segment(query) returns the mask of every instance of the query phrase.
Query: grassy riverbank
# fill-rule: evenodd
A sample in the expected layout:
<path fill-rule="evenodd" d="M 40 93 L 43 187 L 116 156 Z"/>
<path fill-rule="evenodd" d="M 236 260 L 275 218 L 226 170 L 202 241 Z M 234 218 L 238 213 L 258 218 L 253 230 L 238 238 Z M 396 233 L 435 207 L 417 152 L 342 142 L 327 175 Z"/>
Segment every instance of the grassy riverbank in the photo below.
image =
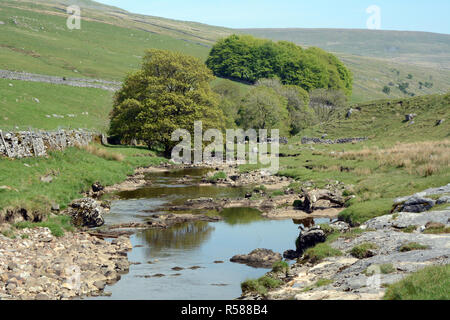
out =
<path fill-rule="evenodd" d="M 151 151 L 144 148 L 120 147 L 113 146 L 105 147 L 98 145 L 88 148 L 69 148 L 63 151 L 50 152 L 49 157 L 45 158 L 29 158 L 17 160 L 0 159 L 0 216 L 9 208 L 23 208 L 34 211 L 38 210 L 47 214 L 53 204 L 59 204 L 61 208 L 66 207 L 71 200 L 81 197 L 80 193 L 88 190 L 94 182 L 98 181 L 103 185 L 111 185 L 122 181 L 133 172 L 136 167 L 156 165 L 166 160 L 157 156 Z M 43 182 L 43 177 L 49 177 L 52 182 Z"/>
<path fill-rule="evenodd" d="M 290 139 L 289 144 L 280 146 L 280 152 L 284 156 L 280 158 L 280 169 L 278 174 L 296 179 L 290 187 L 300 192 L 305 183 L 321 188 L 332 182 L 339 181 L 346 185 L 345 195 L 353 195 L 356 197 L 347 203 L 347 209 L 341 213 L 341 217 L 350 222 L 361 223 L 371 218 L 388 213 L 392 207 L 393 199 L 400 196 L 410 195 L 428 188 L 446 185 L 450 179 L 450 142 L 449 138 L 450 121 L 446 120 L 437 126 L 435 121 L 450 118 L 450 94 L 426 96 L 403 100 L 386 100 L 352 106 L 355 110 L 348 120 L 343 114 L 338 119 L 315 126 Z M 368 137 L 367 141 L 359 143 L 324 145 L 319 144 L 303 145 L 300 140 L 302 136 L 319 137 L 326 134 L 326 139 L 333 139 L 349 137 Z M 405 114 L 415 113 L 414 123 L 404 122 Z M 253 170 L 255 166 L 243 165 L 240 170 Z"/>

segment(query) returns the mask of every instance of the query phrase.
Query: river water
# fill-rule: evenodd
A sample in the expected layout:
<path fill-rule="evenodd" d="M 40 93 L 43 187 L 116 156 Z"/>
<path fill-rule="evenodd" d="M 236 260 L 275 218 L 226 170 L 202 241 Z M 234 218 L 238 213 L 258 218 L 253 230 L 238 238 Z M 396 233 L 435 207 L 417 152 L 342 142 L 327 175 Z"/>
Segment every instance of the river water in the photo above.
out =
<path fill-rule="evenodd" d="M 122 275 L 122 279 L 114 285 L 108 286 L 104 290 L 112 293 L 111 297 L 96 297 L 96 299 L 141 299 L 146 300 L 209 299 L 233 299 L 241 295 L 240 283 L 247 279 L 262 277 L 268 270 L 230 262 L 229 259 L 236 254 L 245 254 L 257 248 L 266 248 L 282 254 L 284 250 L 295 249 L 295 240 L 299 234 L 298 224 L 305 222 L 289 220 L 270 220 L 262 218 L 258 210 L 246 208 L 225 209 L 220 214 L 225 220 L 213 223 L 200 221 L 176 225 L 167 229 L 151 229 L 138 231 L 130 238 L 134 249 L 128 253 L 129 260 L 137 264 L 131 265 L 129 273 Z M 195 185 L 204 173 L 205 169 L 184 169 L 170 172 L 150 174 L 147 178 L 153 182 L 150 186 L 133 191 L 119 193 L 120 199 L 112 203 L 111 211 L 105 218 L 107 224 L 134 221 L 141 221 L 153 213 L 166 213 L 164 205 L 181 204 L 188 199 L 203 197 L 221 198 L 245 196 L 246 189 L 240 188 Z M 192 180 L 192 184 L 179 184 L 179 178 L 186 177 Z M 329 219 L 315 219 L 315 223 L 328 223 Z"/>

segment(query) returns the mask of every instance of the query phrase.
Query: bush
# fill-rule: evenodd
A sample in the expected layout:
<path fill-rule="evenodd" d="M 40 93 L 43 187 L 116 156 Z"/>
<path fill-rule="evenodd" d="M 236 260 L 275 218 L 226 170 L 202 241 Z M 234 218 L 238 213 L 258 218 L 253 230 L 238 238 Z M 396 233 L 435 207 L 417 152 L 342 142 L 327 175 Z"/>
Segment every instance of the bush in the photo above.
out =
<path fill-rule="evenodd" d="M 272 271 L 275 272 L 281 272 L 286 273 L 289 269 L 289 264 L 285 261 L 278 261 L 273 264 Z"/>
<path fill-rule="evenodd" d="M 416 250 L 424 250 L 430 248 L 426 245 L 422 245 L 416 242 L 409 242 L 409 243 L 402 245 L 399 249 L 400 252 L 406 252 Z"/>
<path fill-rule="evenodd" d="M 347 98 L 343 92 L 338 90 L 326 89 L 317 89 L 310 92 L 310 106 L 314 112 L 316 117 L 319 122 L 326 122 L 331 120 L 337 118 L 339 114 L 343 111 L 347 104 Z"/>
<path fill-rule="evenodd" d="M 208 181 L 213 182 L 217 182 L 219 180 L 223 180 L 227 178 L 227 176 L 225 172 L 221 171 L 218 172 L 213 175 L 213 176 L 208 179 Z"/>
<path fill-rule="evenodd" d="M 371 249 L 376 249 L 378 248 L 375 244 L 368 242 L 357 245 L 351 249 L 353 250 L 350 251 L 351 255 L 357 258 L 361 259 L 365 258 L 370 257 L 370 254 L 369 253 Z"/>
<path fill-rule="evenodd" d="M 249 292 L 257 293 L 261 295 L 266 295 L 269 289 L 273 289 L 281 286 L 283 282 L 280 280 L 268 276 L 264 276 L 260 278 L 255 280 L 256 279 L 247 280 L 241 283 L 241 289 L 243 293 L 251 293 Z"/>
<path fill-rule="evenodd" d="M 431 266 L 423 269 L 408 276 L 399 282 L 389 286 L 385 294 L 384 299 L 389 300 L 450 300 L 450 265 L 445 265 L 443 266 Z"/>
<path fill-rule="evenodd" d="M 320 243 L 315 246 L 316 247 L 309 248 L 305 251 L 304 258 L 305 261 L 309 261 L 313 263 L 317 262 L 327 257 L 335 256 L 339 256 L 343 254 L 340 250 L 333 248 L 327 243 Z"/>

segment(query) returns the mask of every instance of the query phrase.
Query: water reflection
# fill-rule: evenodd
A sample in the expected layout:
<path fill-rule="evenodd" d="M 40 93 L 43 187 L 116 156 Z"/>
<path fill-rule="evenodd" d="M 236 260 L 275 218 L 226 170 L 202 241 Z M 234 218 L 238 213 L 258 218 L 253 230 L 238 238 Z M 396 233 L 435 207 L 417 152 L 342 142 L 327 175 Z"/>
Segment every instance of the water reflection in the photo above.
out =
<path fill-rule="evenodd" d="M 314 218 L 310 217 L 306 217 L 308 218 L 297 219 L 293 219 L 293 223 L 297 225 L 301 225 L 306 228 L 309 228 L 315 225 L 315 223 Z"/>
<path fill-rule="evenodd" d="M 210 238 L 211 234 L 214 229 L 214 225 L 201 221 L 176 225 L 175 225 L 167 229 L 151 229 L 145 230 L 138 234 L 138 237 L 145 240 L 151 247 L 151 254 L 154 255 L 167 249 L 177 249 L 181 250 L 188 249 L 192 249 L 198 247 Z"/>
<path fill-rule="evenodd" d="M 224 220 L 227 224 L 231 225 L 244 224 L 249 224 L 256 221 L 264 220 L 259 210 L 252 208 L 228 208 L 221 211 L 220 215 Z"/>

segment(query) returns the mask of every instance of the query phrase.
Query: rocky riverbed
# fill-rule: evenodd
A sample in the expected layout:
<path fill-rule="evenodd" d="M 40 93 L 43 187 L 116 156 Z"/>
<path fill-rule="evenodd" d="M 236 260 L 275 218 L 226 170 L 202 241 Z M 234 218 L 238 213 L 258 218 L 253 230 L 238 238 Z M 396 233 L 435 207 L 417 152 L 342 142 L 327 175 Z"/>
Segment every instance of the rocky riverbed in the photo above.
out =
<path fill-rule="evenodd" d="M 47 300 L 71 299 L 84 296 L 106 294 L 103 290 L 107 284 L 113 283 L 119 280 L 122 274 L 127 272 L 129 268 L 127 253 L 132 248 L 128 237 L 120 237 L 110 242 L 89 235 L 85 233 L 74 233 L 68 232 L 62 237 L 54 237 L 48 228 L 21 229 L 16 232 L 14 239 L 6 237 L 0 234 L 0 300 L 42 299 Z"/>
<path fill-rule="evenodd" d="M 283 300 L 287 299 L 306 300 L 337 300 L 378 299 L 382 298 L 388 285 L 399 281 L 411 273 L 432 265 L 444 265 L 450 263 L 450 207 L 429 210 L 428 201 L 421 200 L 423 207 L 420 212 L 399 212 L 375 218 L 358 227 L 352 229 L 342 221 L 337 224 L 342 235 L 329 244 L 336 254 L 318 261 L 310 261 L 304 255 L 300 254 L 300 259 L 285 273 L 269 273 L 269 275 L 282 280 L 284 284 L 280 288 L 270 291 L 265 297 L 255 293 L 246 293 L 239 299 L 266 299 Z M 450 189 L 448 185 L 444 187 L 431 189 L 425 192 L 395 200 L 394 208 L 398 207 L 399 203 L 410 203 L 419 196 L 439 196 L 442 202 Z M 303 240 L 314 240 L 309 247 L 325 240 L 325 231 L 315 227 L 301 232 L 298 244 Z"/>

